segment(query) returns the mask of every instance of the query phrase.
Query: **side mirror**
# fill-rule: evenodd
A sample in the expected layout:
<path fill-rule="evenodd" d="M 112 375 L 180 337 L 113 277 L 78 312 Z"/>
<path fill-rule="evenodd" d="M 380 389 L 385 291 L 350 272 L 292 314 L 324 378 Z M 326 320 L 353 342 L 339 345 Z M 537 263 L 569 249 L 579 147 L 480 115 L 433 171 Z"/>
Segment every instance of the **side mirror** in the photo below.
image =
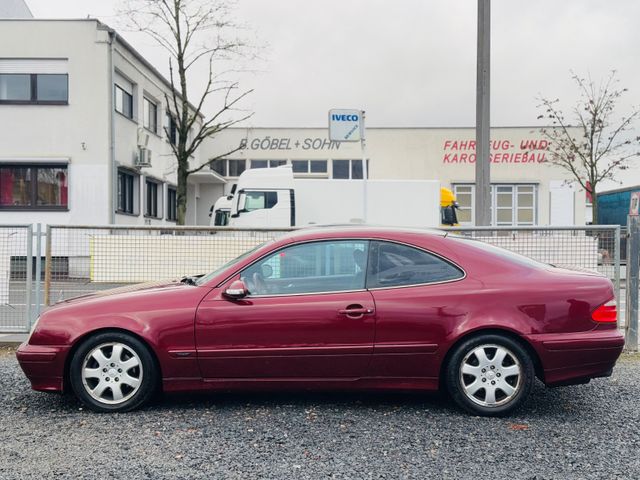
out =
<path fill-rule="evenodd" d="M 223 293 L 223 295 L 229 298 L 234 299 L 238 299 L 243 298 L 248 295 L 248 291 L 243 281 L 241 280 L 235 280 L 227 287 Z"/>

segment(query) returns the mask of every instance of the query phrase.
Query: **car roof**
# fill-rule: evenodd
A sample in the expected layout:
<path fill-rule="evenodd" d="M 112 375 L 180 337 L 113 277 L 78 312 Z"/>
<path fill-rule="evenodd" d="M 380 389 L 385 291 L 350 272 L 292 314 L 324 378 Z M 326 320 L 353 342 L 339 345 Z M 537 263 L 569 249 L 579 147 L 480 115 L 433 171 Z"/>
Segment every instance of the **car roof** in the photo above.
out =
<path fill-rule="evenodd" d="M 300 228 L 282 237 L 283 241 L 291 241 L 295 242 L 299 241 L 317 239 L 344 238 L 384 238 L 397 239 L 406 236 L 429 236 L 444 237 L 448 233 L 441 230 L 424 228 L 396 227 L 358 224 L 347 224 L 345 225 L 333 225 L 311 226 Z"/>

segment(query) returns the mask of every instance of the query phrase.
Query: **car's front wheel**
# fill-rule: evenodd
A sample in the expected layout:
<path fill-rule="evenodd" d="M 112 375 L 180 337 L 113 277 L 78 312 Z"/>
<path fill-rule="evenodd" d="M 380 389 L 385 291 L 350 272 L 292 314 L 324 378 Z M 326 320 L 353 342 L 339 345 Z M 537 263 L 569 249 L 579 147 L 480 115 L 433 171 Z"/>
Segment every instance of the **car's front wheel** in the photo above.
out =
<path fill-rule="evenodd" d="M 69 379 L 74 392 L 81 401 L 92 410 L 100 412 L 121 412 L 133 410 L 149 400 L 153 394 L 158 380 L 157 369 L 152 355 L 147 347 L 137 338 L 129 334 L 118 332 L 105 332 L 90 337 L 81 344 L 72 357 L 69 372 Z"/>
<path fill-rule="evenodd" d="M 530 393 L 535 375 L 533 364 L 529 354 L 519 343 L 506 336 L 491 334 L 484 334 L 469 339 L 458 346 L 450 358 L 446 371 L 446 382 L 449 393 L 458 405 L 469 412 L 479 415 L 490 416 L 502 415 L 510 412 L 522 404 Z"/>

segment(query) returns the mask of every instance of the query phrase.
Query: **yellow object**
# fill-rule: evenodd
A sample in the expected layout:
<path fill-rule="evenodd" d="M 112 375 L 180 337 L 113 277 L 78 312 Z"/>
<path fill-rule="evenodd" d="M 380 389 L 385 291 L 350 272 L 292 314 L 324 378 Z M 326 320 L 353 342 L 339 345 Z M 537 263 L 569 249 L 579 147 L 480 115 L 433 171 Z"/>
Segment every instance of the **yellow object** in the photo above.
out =
<path fill-rule="evenodd" d="M 447 207 L 455 204 L 456 200 L 455 194 L 449 189 L 441 186 L 440 191 L 440 207 Z"/>
<path fill-rule="evenodd" d="M 455 211 L 458 206 L 455 195 L 452 190 L 441 186 L 440 193 L 441 226 L 454 226 L 458 224 L 456 212 Z"/>

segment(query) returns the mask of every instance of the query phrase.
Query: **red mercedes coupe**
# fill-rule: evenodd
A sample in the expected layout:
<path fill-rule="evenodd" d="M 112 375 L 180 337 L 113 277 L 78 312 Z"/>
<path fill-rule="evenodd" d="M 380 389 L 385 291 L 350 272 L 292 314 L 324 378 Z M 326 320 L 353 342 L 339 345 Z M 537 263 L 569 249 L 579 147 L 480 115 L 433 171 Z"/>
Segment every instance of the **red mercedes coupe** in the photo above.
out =
<path fill-rule="evenodd" d="M 585 383 L 592 378 L 609 376 L 624 346 L 624 337 L 616 327 L 616 308 L 613 285 L 600 275 L 557 268 L 475 240 L 435 232 L 354 226 L 303 229 L 257 247 L 207 275 L 160 283 L 124 287 L 61 302 L 43 311 L 28 340 L 17 350 L 17 358 L 35 390 L 60 392 L 71 390 L 87 407 L 100 412 L 123 412 L 141 406 L 157 392 L 281 389 L 446 390 L 460 407 L 479 415 L 503 415 L 524 403 L 536 377 L 549 386 Z"/>

